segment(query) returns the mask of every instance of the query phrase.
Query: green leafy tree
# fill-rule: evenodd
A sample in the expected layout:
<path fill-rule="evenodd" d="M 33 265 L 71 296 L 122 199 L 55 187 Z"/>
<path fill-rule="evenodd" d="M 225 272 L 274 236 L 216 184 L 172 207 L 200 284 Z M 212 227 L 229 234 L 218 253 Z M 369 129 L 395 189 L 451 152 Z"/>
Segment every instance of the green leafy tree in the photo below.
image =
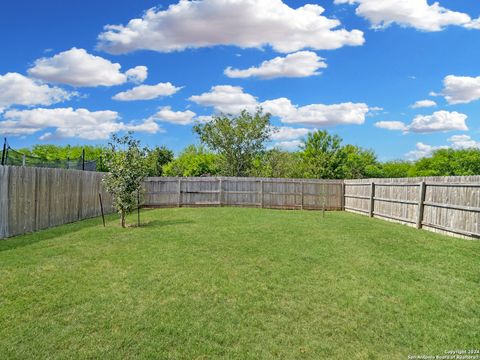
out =
<path fill-rule="evenodd" d="M 194 126 L 194 131 L 199 137 L 202 143 L 212 150 L 219 154 L 221 162 L 221 171 L 223 175 L 232 176 L 248 176 L 252 169 L 254 159 L 265 150 L 265 142 L 269 140 L 271 133 L 274 131 L 270 123 L 270 114 L 264 114 L 260 108 L 255 114 L 250 114 L 246 110 L 242 111 L 240 115 L 235 117 L 224 115 L 216 116 L 210 121 L 204 124 L 198 124 Z"/>
<path fill-rule="evenodd" d="M 216 175 L 220 172 L 218 155 L 207 151 L 201 146 L 190 145 L 182 151 L 176 159 L 163 166 L 163 176 L 178 176 L 185 177 L 211 175 Z"/>
<path fill-rule="evenodd" d="M 380 172 L 379 165 L 375 154 L 373 151 L 364 149 L 357 146 L 348 144 L 343 147 L 341 151 L 344 153 L 343 161 L 341 165 L 341 169 L 342 177 L 348 179 L 354 179 L 370 177 L 376 177 Z"/>
<path fill-rule="evenodd" d="M 137 197 L 141 188 L 142 182 L 148 171 L 146 159 L 147 153 L 147 149 L 140 147 L 140 142 L 132 137 L 132 133 L 130 132 L 126 135 L 121 137 L 114 134 L 109 144 L 109 148 L 105 153 L 105 161 L 109 171 L 103 178 L 103 182 L 107 190 L 113 197 L 114 206 L 120 215 L 122 228 L 126 228 L 126 215 L 134 209 L 137 205 Z"/>
<path fill-rule="evenodd" d="M 24 154 L 38 158 L 45 161 L 65 161 L 69 160 L 71 166 L 76 163 L 80 166 L 84 150 L 85 152 L 85 161 L 96 161 L 96 171 L 107 171 L 105 164 L 102 158 L 102 155 L 105 150 L 105 146 L 91 145 L 65 145 L 43 144 L 38 144 L 28 148 L 19 149 L 19 152 Z"/>
<path fill-rule="evenodd" d="M 391 161 L 385 162 L 381 164 L 381 177 L 390 178 L 395 178 L 408 177 L 411 170 L 413 166 L 414 166 L 412 162 L 406 161 L 401 161 Z"/>
<path fill-rule="evenodd" d="M 85 150 L 85 160 L 98 160 L 106 148 L 102 146 L 80 145 L 77 146 L 69 145 L 62 146 L 50 144 L 38 144 L 30 148 L 26 148 L 20 149 L 20 152 L 47 160 L 67 160 L 80 159 L 82 156 L 82 151 Z"/>
<path fill-rule="evenodd" d="M 157 146 L 153 149 L 149 150 L 147 155 L 148 175 L 153 177 L 158 176 L 163 176 L 163 167 L 174 159 L 174 152 L 164 146 L 159 147 Z"/>
<path fill-rule="evenodd" d="M 428 157 L 418 160 L 409 172 L 409 176 L 467 176 L 480 174 L 480 150 L 472 148 L 473 149 L 454 150 L 456 149 L 441 149 L 434 152 L 431 157 Z"/>
<path fill-rule="evenodd" d="M 312 178 L 335 179 L 342 178 L 342 166 L 346 158 L 346 155 L 342 148 L 342 139 L 337 135 L 331 135 L 326 131 L 317 131 L 308 134 L 307 138 L 304 141 L 302 154 L 304 170 L 304 176 L 308 178 Z"/>
<path fill-rule="evenodd" d="M 284 178 L 298 178 L 303 176 L 302 169 L 302 159 L 300 153 L 284 151 L 274 148 L 263 153 L 256 157 L 253 163 L 253 167 L 251 173 L 252 176 L 261 177 Z"/>

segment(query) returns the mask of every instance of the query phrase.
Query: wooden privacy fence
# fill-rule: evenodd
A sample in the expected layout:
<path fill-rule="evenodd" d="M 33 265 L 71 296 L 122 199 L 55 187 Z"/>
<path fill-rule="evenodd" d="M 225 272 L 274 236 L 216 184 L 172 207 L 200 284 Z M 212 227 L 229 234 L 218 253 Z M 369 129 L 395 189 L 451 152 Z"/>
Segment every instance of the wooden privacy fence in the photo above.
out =
<path fill-rule="evenodd" d="M 23 234 L 67 223 L 100 215 L 99 193 L 102 194 L 105 212 L 112 212 L 112 200 L 110 195 L 104 191 L 101 181 L 103 173 L 59 169 L 5 166 L 0 166 L 0 238 Z"/>
<path fill-rule="evenodd" d="M 467 177 L 431 177 L 417 178 L 345 180 L 345 210 L 364 214 L 369 216 L 393 220 L 421 228 L 458 235 L 471 238 L 480 238 L 480 176 L 471 176 Z"/>
<path fill-rule="evenodd" d="M 344 210 L 404 223 L 419 228 L 471 238 L 480 238 L 480 176 L 464 177 L 435 177 L 392 179 L 332 180 L 253 178 L 212 177 L 190 178 L 173 178 L 165 177 L 147 178 L 144 182 L 144 207 L 235 206 L 283 209 Z M 112 198 L 104 189 L 101 181 L 104 174 L 72 170 L 7 166 L 0 166 L 0 239 L 100 215 L 100 208 L 98 194 L 102 194 L 105 212 L 113 212 Z"/>
<path fill-rule="evenodd" d="M 327 180 L 289 179 L 255 178 L 209 177 L 184 178 L 153 177 L 145 179 L 144 186 L 144 196 L 143 207 L 218 206 L 236 206 L 285 209 L 343 210 L 343 181 Z"/>

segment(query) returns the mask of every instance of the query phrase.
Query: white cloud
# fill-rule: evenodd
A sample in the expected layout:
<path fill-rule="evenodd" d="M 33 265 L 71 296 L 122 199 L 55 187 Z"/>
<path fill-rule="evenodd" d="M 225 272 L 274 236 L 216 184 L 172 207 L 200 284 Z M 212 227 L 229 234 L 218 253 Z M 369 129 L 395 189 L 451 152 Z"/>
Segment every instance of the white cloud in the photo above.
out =
<path fill-rule="evenodd" d="M 436 95 L 443 95 L 449 104 L 459 104 L 468 103 L 473 101 L 480 100 L 480 76 L 477 77 L 459 76 L 450 75 L 445 77 L 443 81 L 444 87 L 441 93 Z"/>
<path fill-rule="evenodd" d="M 480 148 L 480 142 L 473 140 L 470 136 L 466 135 L 454 135 L 449 138 L 448 141 L 452 143 L 452 147 L 455 149 L 463 149 L 476 148 Z"/>
<path fill-rule="evenodd" d="M 416 144 L 416 149 L 407 153 L 405 156 L 410 160 L 417 160 L 421 158 L 430 156 L 434 151 L 442 149 L 447 149 L 452 148 L 458 150 L 463 149 L 480 148 L 480 142 L 473 140 L 470 136 L 466 135 L 455 135 L 448 138 L 448 142 L 452 145 L 436 146 L 428 145 L 421 142 Z"/>
<path fill-rule="evenodd" d="M 416 101 L 412 106 L 411 104 L 411 108 L 415 109 L 420 108 L 434 107 L 438 105 L 437 104 L 435 101 L 426 99 L 428 100 L 422 100 Z"/>
<path fill-rule="evenodd" d="M 432 115 L 417 115 L 409 126 L 404 123 L 399 121 L 381 121 L 376 123 L 375 126 L 381 128 L 389 130 L 397 130 L 407 132 L 423 133 L 440 132 L 444 132 L 457 130 L 466 131 L 468 128 L 465 122 L 468 117 L 464 114 L 455 112 L 441 111 L 434 112 Z"/>
<path fill-rule="evenodd" d="M 478 18 L 473 20 L 465 25 L 466 28 L 471 29 L 475 29 L 480 30 L 480 17 Z"/>
<path fill-rule="evenodd" d="M 237 86 L 223 85 L 219 85 L 211 88 L 210 92 L 207 92 L 200 95 L 191 96 L 189 100 L 203 106 L 213 107 L 218 112 L 229 114 L 237 114 L 245 109 L 250 112 L 254 111 L 258 105 L 256 98 L 250 94 L 244 93 L 242 88 Z"/>
<path fill-rule="evenodd" d="M 271 140 L 274 142 L 270 148 L 277 148 L 289 151 L 293 151 L 299 148 L 303 143 L 302 138 L 312 131 L 316 131 L 316 129 L 298 128 L 289 127 L 285 126 L 276 127 L 276 131 L 271 135 Z"/>
<path fill-rule="evenodd" d="M 283 98 L 266 101 L 261 104 L 265 112 L 269 112 L 274 116 L 279 116 L 283 123 L 296 124 L 301 124 L 315 126 L 329 126 L 345 124 L 354 124 L 359 125 L 364 123 L 366 115 L 369 110 L 368 105 L 363 103 L 344 103 L 328 105 L 322 104 L 314 104 L 303 106 L 293 105 L 289 99 Z"/>
<path fill-rule="evenodd" d="M 286 98 L 280 98 L 259 103 L 253 95 L 244 92 L 242 88 L 228 85 L 220 85 L 212 87 L 210 92 L 204 93 L 200 95 L 190 97 L 190 100 L 200 105 L 212 107 L 218 112 L 230 114 L 234 115 L 240 113 L 244 109 L 250 112 L 255 111 L 258 107 L 262 107 L 264 111 L 272 114 L 272 116 L 278 116 L 283 123 L 296 124 L 301 124 L 315 126 L 329 126 L 343 124 L 364 124 L 366 115 L 370 110 L 367 104 L 361 103 L 344 103 L 328 105 L 322 104 L 314 104 L 303 106 L 293 105 L 290 100 Z"/>
<path fill-rule="evenodd" d="M 288 98 L 279 98 L 271 100 L 263 101 L 262 106 L 264 111 L 268 112 L 274 116 L 277 116 L 281 118 L 285 118 L 294 113 L 296 108 Z"/>
<path fill-rule="evenodd" d="M 219 45 L 232 45 L 244 48 L 259 48 L 269 45 L 279 52 L 288 53 L 307 48 L 318 50 L 339 48 L 348 45 L 362 45 L 364 41 L 363 32 L 356 30 L 348 31 L 340 27 L 340 21 L 323 16 L 324 8 L 318 5 L 310 4 L 294 9 L 285 4 L 280 0 L 209 0 L 197 1 L 181 0 L 176 4 L 170 5 L 166 10 L 150 9 L 141 18 L 131 19 L 127 25 L 107 25 L 104 32 L 99 35 L 99 48 L 113 54 L 126 53 L 142 49 L 164 52 L 179 51 L 189 48 L 209 47 Z"/>
<path fill-rule="evenodd" d="M 165 83 L 160 83 L 156 85 L 141 85 L 128 90 L 123 92 L 118 93 L 111 98 L 119 101 L 125 101 L 148 100 L 155 99 L 159 97 L 172 95 L 181 90 L 181 87 L 176 87 L 169 82 Z"/>
<path fill-rule="evenodd" d="M 402 131 L 406 131 L 408 130 L 408 126 L 404 123 L 400 121 L 380 121 L 375 123 L 376 127 L 388 130 Z"/>
<path fill-rule="evenodd" d="M 195 120 L 198 122 L 202 123 L 206 123 L 211 121 L 212 119 L 213 121 L 213 116 L 209 115 L 200 115 L 202 116 L 197 116 Z"/>
<path fill-rule="evenodd" d="M 42 130 L 51 129 L 55 129 L 54 133 L 49 132 L 42 135 L 42 139 L 74 137 L 83 139 L 94 140 L 106 139 L 113 132 L 130 130 L 142 132 L 155 133 L 163 130 L 153 120 L 149 119 L 141 123 L 136 124 L 119 122 L 120 118 L 117 112 L 108 110 L 102 111 L 90 111 L 86 109 L 60 108 L 50 109 L 38 108 L 29 110 L 10 110 L 5 112 L 3 116 L 4 121 L 0 121 L 0 133 L 7 135 L 22 135 L 33 134 Z"/>
<path fill-rule="evenodd" d="M 52 83 L 65 84 L 77 87 L 85 87 L 108 86 L 118 85 L 127 82 L 129 78 L 135 81 L 139 81 L 146 76 L 146 67 L 136 67 L 124 73 L 120 71 L 121 65 L 117 63 L 113 63 L 108 60 L 101 57 L 92 55 L 83 49 L 72 48 L 72 49 L 57 54 L 49 58 L 41 58 L 36 60 L 33 67 L 28 70 L 30 76 Z"/>
<path fill-rule="evenodd" d="M 57 87 L 53 87 L 43 84 L 17 73 L 7 73 L 4 75 L 0 75 L 0 109 L 6 110 L 5 109 L 13 105 L 33 106 L 34 105 L 49 105 L 68 100 L 74 96 L 79 95 L 74 92 L 69 92 Z"/>
<path fill-rule="evenodd" d="M 130 69 L 125 73 L 127 77 L 128 81 L 138 84 L 144 82 L 148 76 L 148 68 L 145 66 L 137 66 L 134 68 Z"/>
<path fill-rule="evenodd" d="M 231 78 L 239 78 L 258 77 L 262 79 L 272 79 L 282 77 L 291 77 L 295 78 L 302 77 L 307 77 L 321 74 L 317 71 L 321 68 L 326 68 L 327 64 L 323 61 L 324 59 L 320 57 L 315 53 L 310 51 L 301 51 L 285 56 L 287 57 L 277 57 L 271 60 L 265 61 L 258 67 L 251 67 L 245 70 L 232 69 L 230 66 L 225 71 L 225 75 Z"/>
<path fill-rule="evenodd" d="M 150 118 L 155 120 L 160 121 L 181 125 L 188 125 L 194 122 L 196 114 L 195 112 L 189 110 L 183 111 L 174 111 L 170 109 L 172 108 L 168 106 L 162 108 L 154 115 Z"/>
<path fill-rule="evenodd" d="M 276 129 L 277 131 L 272 134 L 271 139 L 277 141 L 282 141 L 295 140 L 305 136 L 310 132 L 315 130 L 304 128 L 296 128 L 281 126 L 283 127 L 277 127 Z"/>
<path fill-rule="evenodd" d="M 438 111 L 426 116 L 422 115 L 417 115 L 412 122 L 409 127 L 410 131 L 419 133 L 444 131 L 463 130 L 469 130 L 465 122 L 467 118 L 467 115 L 461 113 L 455 112 L 442 111 Z"/>
<path fill-rule="evenodd" d="M 302 144 L 303 146 L 303 142 L 302 141 L 297 139 L 297 140 L 284 141 L 276 142 L 273 147 L 274 148 L 278 148 L 283 150 L 292 151 L 299 149 Z"/>
<path fill-rule="evenodd" d="M 444 8 L 437 1 L 430 5 L 426 0 L 335 0 L 335 4 L 358 4 L 356 10 L 356 14 L 367 19 L 371 23 L 374 28 L 385 28 L 394 23 L 404 27 L 412 27 L 424 31 L 441 31 L 447 26 L 453 25 L 462 26 L 469 28 L 475 28 L 476 24 L 468 14 L 457 12 Z"/>
<path fill-rule="evenodd" d="M 408 160 L 417 160 L 421 158 L 430 156 L 435 151 L 441 149 L 446 149 L 450 147 L 446 146 L 433 146 L 425 144 L 419 141 L 416 145 L 416 149 L 411 151 L 406 154 L 405 155 Z"/>

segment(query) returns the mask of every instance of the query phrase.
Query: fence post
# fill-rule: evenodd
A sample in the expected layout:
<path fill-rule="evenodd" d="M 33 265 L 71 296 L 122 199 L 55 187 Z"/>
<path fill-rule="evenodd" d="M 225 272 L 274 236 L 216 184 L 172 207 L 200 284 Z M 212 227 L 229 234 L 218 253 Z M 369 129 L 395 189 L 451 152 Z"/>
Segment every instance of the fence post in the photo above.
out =
<path fill-rule="evenodd" d="M 302 182 L 304 181 L 300 182 L 301 188 L 301 210 L 305 209 L 304 208 L 304 182 Z"/>
<path fill-rule="evenodd" d="M 322 217 L 325 217 L 326 203 L 326 195 L 327 197 L 326 185 L 324 184 L 322 184 Z"/>
<path fill-rule="evenodd" d="M 84 172 L 85 168 L 85 149 L 82 149 L 82 169 Z"/>
<path fill-rule="evenodd" d="M 178 181 L 178 194 L 177 203 L 177 207 L 180 207 L 181 205 L 181 178 L 179 178 Z"/>
<path fill-rule="evenodd" d="M 264 185 L 263 180 L 260 180 L 260 188 L 261 204 L 261 208 L 264 208 Z"/>
<path fill-rule="evenodd" d="M 418 185 L 420 186 L 419 193 L 419 200 L 418 205 L 417 220 L 416 225 L 417 229 L 421 229 L 422 227 L 422 223 L 424 215 L 424 206 L 426 191 L 426 185 L 425 181 L 423 181 Z"/>
<path fill-rule="evenodd" d="M 105 218 L 104 214 L 103 205 L 101 194 L 102 193 L 97 194 L 99 195 L 100 206 L 103 223 L 104 228 L 106 226 L 105 223 Z"/>
<path fill-rule="evenodd" d="M 345 197 L 345 184 L 344 180 L 342 180 L 341 187 L 341 210 L 344 211 L 345 211 L 345 202 L 346 204 Z"/>
<path fill-rule="evenodd" d="M 223 205 L 223 183 L 221 177 L 219 180 L 219 206 L 222 207 Z"/>
<path fill-rule="evenodd" d="M 7 144 L 7 140 L 8 139 L 4 138 L 4 142 L 2 154 L 1 165 L 5 165 L 6 152 Z"/>
<path fill-rule="evenodd" d="M 370 217 L 373 217 L 374 215 L 374 209 L 375 187 L 375 183 L 372 181 L 371 185 L 370 196 L 369 214 Z"/>

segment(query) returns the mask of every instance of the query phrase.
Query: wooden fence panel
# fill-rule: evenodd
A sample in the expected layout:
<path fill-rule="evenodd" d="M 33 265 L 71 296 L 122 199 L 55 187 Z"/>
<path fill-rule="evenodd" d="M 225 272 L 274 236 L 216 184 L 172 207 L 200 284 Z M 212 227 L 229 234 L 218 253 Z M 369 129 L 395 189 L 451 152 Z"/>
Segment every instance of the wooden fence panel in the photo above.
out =
<path fill-rule="evenodd" d="M 145 179 L 145 185 L 144 206 L 148 207 L 179 206 L 242 206 L 287 209 L 314 209 L 341 210 L 343 201 L 342 196 L 343 181 L 322 180 L 255 178 L 209 177 L 202 178 L 167 178 L 157 177 Z M 173 198 L 175 189 L 168 184 L 181 184 L 181 200 L 178 204 L 178 196 Z"/>
<path fill-rule="evenodd" d="M 7 237 L 9 233 L 8 222 L 8 195 L 9 173 L 9 168 L 4 166 L 0 166 L 0 239 Z"/>
<path fill-rule="evenodd" d="M 361 182 L 363 183 L 355 182 L 345 182 L 345 209 L 348 211 L 352 211 L 362 213 L 368 213 L 369 209 L 370 195 L 370 182 Z"/>
<path fill-rule="evenodd" d="M 263 188 L 262 180 L 252 179 L 230 179 L 226 178 L 222 180 L 222 205 L 227 206 L 237 206 L 260 207 L 262 206 L 262 186 Z"/>
<path fill-rule="evenodd" d="M 427 177 L 392 179 L 377 179 L 345 180 L 345 207 L 347 211 L 367 213 L 370 194 L 370 183 L 375 182 L 374 216 L 404 223 L 413 226 L 421 227 L 428 230 L 471 238 L 480 238 L 480 176 L 466 176 L 462 177 Z M 422 200 L 421 182 L 425 182 L 425 194 Z"/>
<path fill-rule="evenodd" d="M 159 178 L 147 178 L 144 182 L 143 192 L 148 195 L 148 200 L 143 200 L 149 202 L 153 206 L 161 207 L 164 206 L 177 206 L 178 202 L 179 194 L 179 190 L 180 180 L 178 179 L 165 178 L 165 181 L 158 181 Z"/>
<path fill-rule="evenodd" d="M 394 179 L 328 180 L 213 177 L 191 178 L 147 178 L 144 183 L 144 205 L 154 207 L 195 206 L 240 206 L 288 209 L 345 210 L 404 223 L 434 231 L 471 238 L 480 238 L 480 176 L 464 177 L 433 177 Z M 100 215 L 98 193 L 102 194 L 105 212 L 113 212 L 112 197 L 103 189 L 102 178 L 104 174 L 72 170 L 0 166 L 0 238 L 17 235 Z"/>
<path fill-rule="evenodd" d="M 181 197 L 180 206 L 213 206 L 220 205 L 219 197 L 220 193 L 220 182 L 218 179 L 204 178 L 198 181 L 187 179 L 181 181 Z"/>
<path fill-rule="evenodd" d="M 23 234 L 100 215 L 100 210 L 98 194 L 102 194 L 105 213 L 113 212 L 112 198 L 104 189 L 102 183 L 103 173 L 58 169 L 6 166 L 0 166 L 0 239 L 7 237 Z"/>

